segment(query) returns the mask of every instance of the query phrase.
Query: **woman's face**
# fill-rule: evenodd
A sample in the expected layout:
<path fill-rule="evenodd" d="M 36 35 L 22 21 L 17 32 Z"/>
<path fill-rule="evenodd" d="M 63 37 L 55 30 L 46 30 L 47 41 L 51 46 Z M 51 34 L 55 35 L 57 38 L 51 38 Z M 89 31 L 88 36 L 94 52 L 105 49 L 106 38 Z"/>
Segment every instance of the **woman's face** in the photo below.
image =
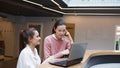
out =
<path fill-rule="evenodd" d="M 58 25 L 56 29 L 54 29 L 56 33 L 55 32 L 56 38 L 60 39 L 63 38 L 66 32 L 66 25 L 59 25 L 59 27 Z"/>
<path fill-rule="evenodd" d="M 39 35 L 38 31 L 34 31 L 35 34 L 34 35 L 32 39 L 31 37 L 31 41 L 32 45 L 34 45 L 35 46 L 40 44 L 40 39 L 41 39 Z"/>

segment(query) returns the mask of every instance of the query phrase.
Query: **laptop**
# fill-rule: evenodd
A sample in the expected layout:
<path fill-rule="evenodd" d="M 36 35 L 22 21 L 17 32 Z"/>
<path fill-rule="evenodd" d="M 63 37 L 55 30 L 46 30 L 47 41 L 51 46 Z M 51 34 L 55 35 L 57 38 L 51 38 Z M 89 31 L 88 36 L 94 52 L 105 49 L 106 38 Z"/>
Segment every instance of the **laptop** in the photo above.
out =
<path fill-rule="evenodd" d="M 77 44 L 76 43 L 72 44 L 72 49 L 71 47 L 70 53 L 68 57 L 69 58 L 65 58 L 57 59 L 54 61 L 49 62 L 50 64 L 64 67 L 67 67 L 81 62 L 83 58 L 87 47 L 87 43 L 81 43 Z"/>

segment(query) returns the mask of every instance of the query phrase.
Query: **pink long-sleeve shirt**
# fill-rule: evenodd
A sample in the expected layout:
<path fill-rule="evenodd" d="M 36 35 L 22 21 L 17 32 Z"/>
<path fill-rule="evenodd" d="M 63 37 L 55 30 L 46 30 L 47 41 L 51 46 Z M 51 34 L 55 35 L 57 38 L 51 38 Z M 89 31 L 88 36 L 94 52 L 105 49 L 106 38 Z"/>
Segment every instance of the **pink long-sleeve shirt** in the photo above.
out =
<path fill-rule="evenodd" d="M 46 59 L 50 56 L 54 56 L 55 58 L 59 58 L 63 56 L 64 55 L 60 52 L 67 49 L 70 49 L 71 48 L 71 44 L 69 40 L 65 39 L 59 40 L 56 38 L 54 34 L 47 36 L 44 41 L 44 59 Z"/>

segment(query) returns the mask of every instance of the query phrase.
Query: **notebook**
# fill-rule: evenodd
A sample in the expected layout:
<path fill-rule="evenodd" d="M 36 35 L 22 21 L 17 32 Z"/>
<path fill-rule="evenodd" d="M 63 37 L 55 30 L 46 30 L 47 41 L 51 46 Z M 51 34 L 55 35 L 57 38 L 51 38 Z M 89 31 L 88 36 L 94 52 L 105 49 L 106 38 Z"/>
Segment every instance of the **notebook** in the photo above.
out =
<path fill-rule="evenodd" d="M 72 49 L 71 47 L 70 53 L 68 58 L 65 58 L 57 59 L 54 61 L 49 62 L 50 64 L 64 67 L 67 67 L 81 62 L 84 56 L 86 50 L 87 44 L 88 43 L 78 43 L 80 44 L 76 43 L 78 44 L 75 43 L 73 44 L 72 45 Z"/>

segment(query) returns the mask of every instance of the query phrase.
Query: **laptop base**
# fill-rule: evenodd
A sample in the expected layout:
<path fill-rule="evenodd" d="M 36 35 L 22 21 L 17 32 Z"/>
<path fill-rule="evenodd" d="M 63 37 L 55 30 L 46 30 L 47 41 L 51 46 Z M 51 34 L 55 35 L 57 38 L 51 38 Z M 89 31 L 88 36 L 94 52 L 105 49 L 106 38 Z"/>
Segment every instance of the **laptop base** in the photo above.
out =
<path fill-rule="evenodd" d="M 65 67 L 71 66 L 77 64 L 81 62 L 82 58 L 77 59 L 73 60 L 67 61 L 69 60 L 57 62 L 51 63 L 53 62 L 49 62 L 50 64 L 58 66 Z"/>

